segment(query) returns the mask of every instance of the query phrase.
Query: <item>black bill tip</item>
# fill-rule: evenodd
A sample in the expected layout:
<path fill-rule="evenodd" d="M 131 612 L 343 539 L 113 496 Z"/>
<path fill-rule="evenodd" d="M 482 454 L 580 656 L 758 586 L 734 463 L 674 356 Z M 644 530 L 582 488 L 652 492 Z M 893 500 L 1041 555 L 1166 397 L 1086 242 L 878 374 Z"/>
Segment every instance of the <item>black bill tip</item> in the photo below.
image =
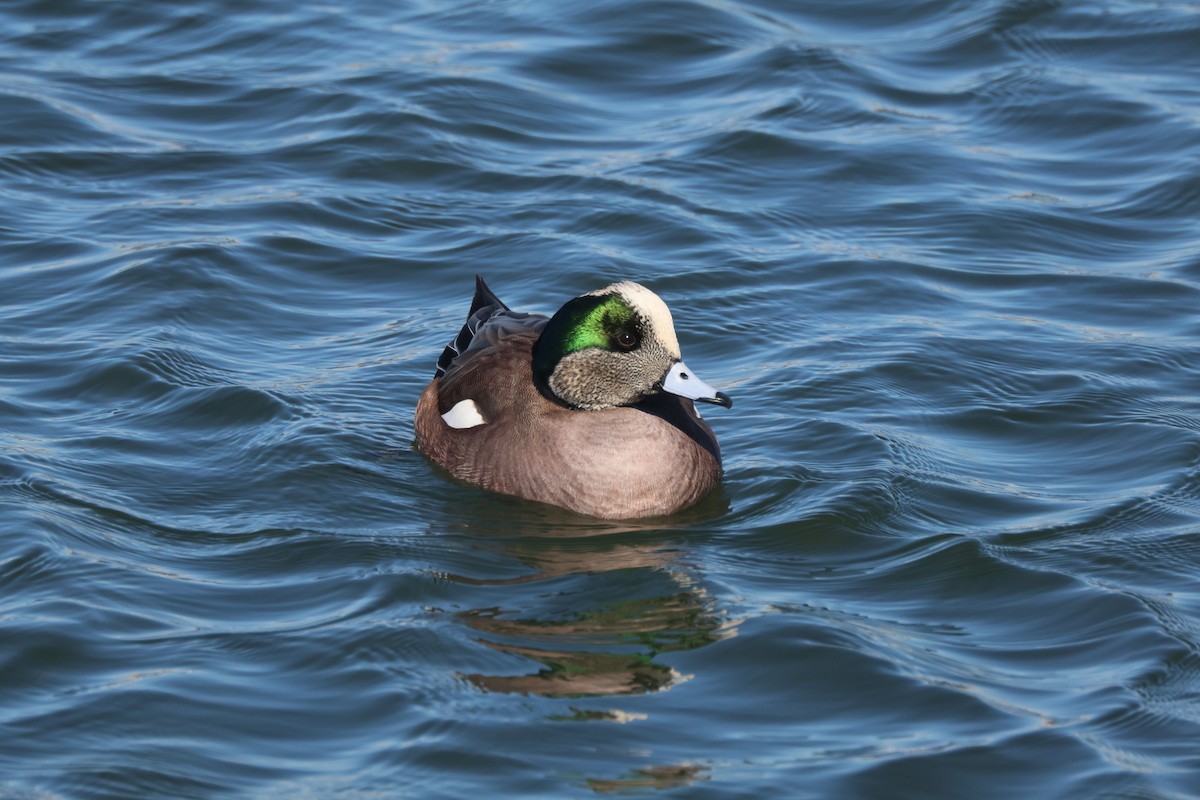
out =
<path fill-rule="evenodd" d="M 704 402 L 722 406 L 726 408 L 732 408 L 732 399 L 726 394 L 722 392 L 716 392 L 715 397 L 698 398 Z"/>

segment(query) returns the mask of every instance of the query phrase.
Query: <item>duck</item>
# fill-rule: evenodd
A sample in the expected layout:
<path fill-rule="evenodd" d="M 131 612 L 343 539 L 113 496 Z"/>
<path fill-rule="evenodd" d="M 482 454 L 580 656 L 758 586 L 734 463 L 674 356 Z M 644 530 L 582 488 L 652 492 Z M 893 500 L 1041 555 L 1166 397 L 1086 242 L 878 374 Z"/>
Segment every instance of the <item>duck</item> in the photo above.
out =
<path fill-rule="evenodd" d="M 713 431 L 695 409 L 695 401 L 732 408 L 732 399 L 699 378 L 682 360 L 671 312 L 660 296 L 635 281 L 620 281 L 569 300 L 552 316 L 510 310 L 477 274 L 475 293 L 465 324 L 441 354 L 433 378 L 418 398 L 414 420 L 416 445 L 420 451 L 454 477 L 487 490 L 556 506 L 601 519 L 632 519 L 673 514 L 698 502 L 721 483 L 723 472 L 720 449 Z"/>

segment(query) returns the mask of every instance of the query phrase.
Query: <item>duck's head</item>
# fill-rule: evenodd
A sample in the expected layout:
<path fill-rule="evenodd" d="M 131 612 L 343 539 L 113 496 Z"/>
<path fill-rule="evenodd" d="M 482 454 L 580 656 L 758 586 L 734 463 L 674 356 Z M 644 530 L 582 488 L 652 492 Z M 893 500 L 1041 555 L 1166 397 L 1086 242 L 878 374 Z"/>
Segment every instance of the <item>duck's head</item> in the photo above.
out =
<path fill-rule="evenodd" d="M 533 349 L 533 373 L 540 387 L 568 406 L 586 411 L 630 405 L 663 391 L 686 398 L 731 407 L 732 400 L 700 379 L 683 363 L 669 308 L 657 295 L 635 282 L 620 282 L 570 300 L 549 320 Z"/>

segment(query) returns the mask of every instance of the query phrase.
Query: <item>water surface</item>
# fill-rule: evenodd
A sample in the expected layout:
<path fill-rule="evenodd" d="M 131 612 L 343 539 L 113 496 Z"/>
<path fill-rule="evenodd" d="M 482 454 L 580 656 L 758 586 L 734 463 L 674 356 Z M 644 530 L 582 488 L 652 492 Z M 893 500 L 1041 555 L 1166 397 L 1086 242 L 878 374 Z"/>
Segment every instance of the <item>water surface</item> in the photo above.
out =
<path fill-rule="evenodd" d="M 882 2 L 316 3 L 13 1 L 0 8 L 0 686 L 0 795 L 13 798 L 418 797 L 1186 798 L 1200 794 L 1200 60 L 1200 15 L 1192 3 Z M 689 513 L 641 524 L 610 525 L 449 481 L 412 447 L 412 407 L 466 311 L 477 271 L 511 307 L 544 312 L 615 279 L 641 280 L 670 303 L 687 362 L 737 403 L 707 414 L 725 454 L 725 487 Z"/>

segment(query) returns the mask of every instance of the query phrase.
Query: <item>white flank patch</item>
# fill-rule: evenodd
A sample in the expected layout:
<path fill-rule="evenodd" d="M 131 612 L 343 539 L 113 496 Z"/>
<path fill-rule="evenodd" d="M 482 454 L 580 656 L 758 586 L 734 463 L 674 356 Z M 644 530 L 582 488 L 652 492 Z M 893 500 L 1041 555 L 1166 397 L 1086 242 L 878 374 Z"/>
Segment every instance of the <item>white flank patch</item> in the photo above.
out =
<path fill-rule="evenodd" d="M 456 429 L 466 429 L 485 424 L 485 421 L 479 412 L 474 400 L 466 399 L 458 403 L 442 416 L 447 425 Z"/>
<path fill-rule="evenodd" d="M 671 355 L 680 358 L 680 350 L 670 310 L 662 299 L 656 294 L 642 285 L 629 281 L 622 281 L 588 294 L 593 295 L 618 293 L 649 322 L 652 329 Z"/>

